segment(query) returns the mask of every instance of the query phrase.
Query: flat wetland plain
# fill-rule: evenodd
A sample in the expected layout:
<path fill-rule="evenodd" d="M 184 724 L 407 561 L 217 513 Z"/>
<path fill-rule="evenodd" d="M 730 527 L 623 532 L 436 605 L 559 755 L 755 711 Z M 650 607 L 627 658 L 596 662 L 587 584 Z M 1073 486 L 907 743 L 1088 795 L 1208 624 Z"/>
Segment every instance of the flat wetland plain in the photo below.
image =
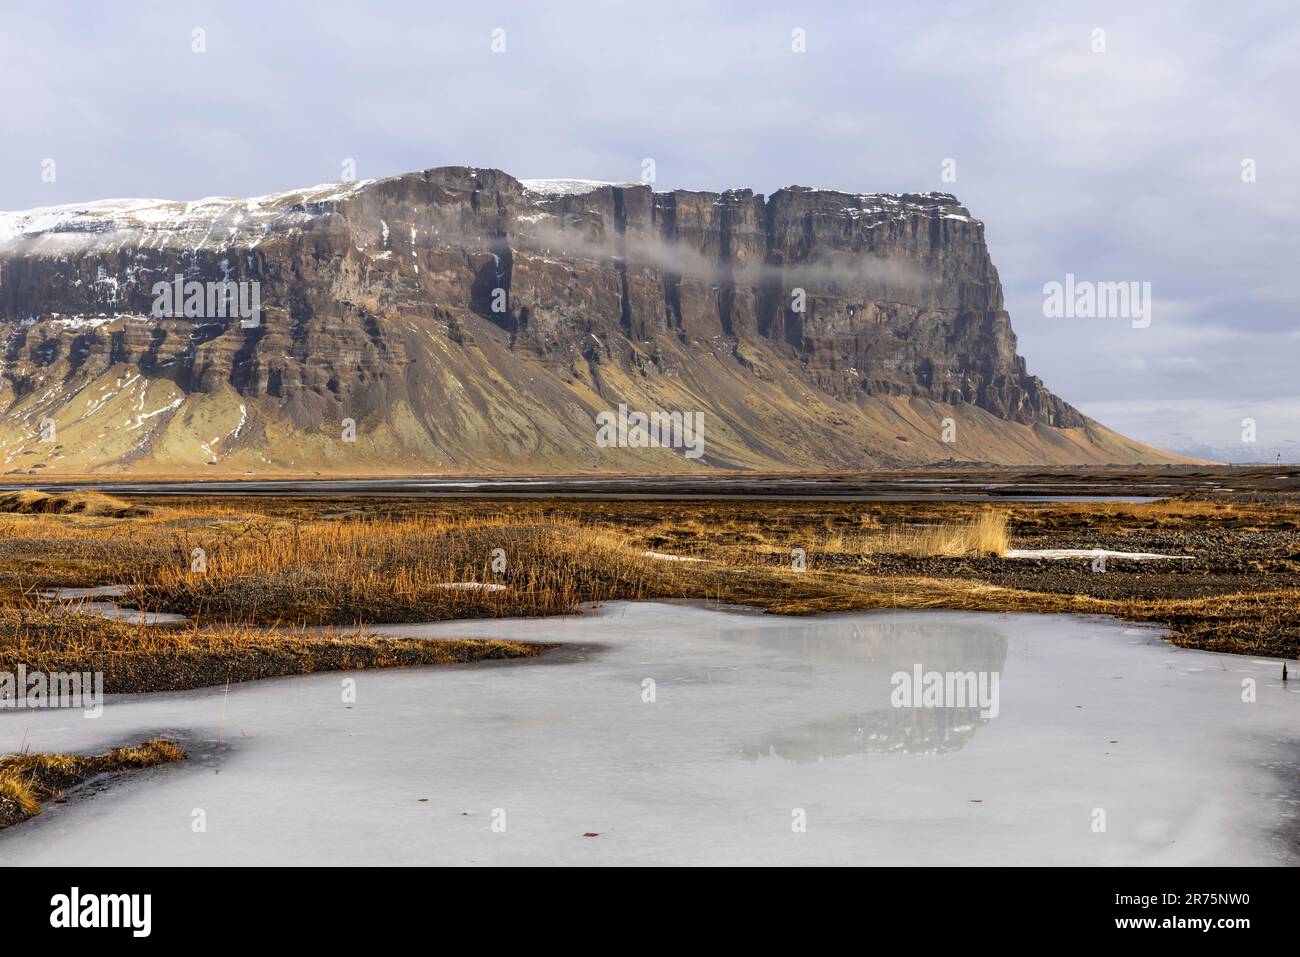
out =
<path fill-rule="evenodd" d="M 1300 470 L 1252 468 L 888 474 L 884 477 L 744 478 L 754 489 L 744 498 L 668 499 L 654 493 L 665 480 L 653 479 L 636 499 L 621 488 L 606 497 L 505 498 L 469 491 L 441 496 L 248 494 L 150 495 L 57 490 L 0 492 L 0 669 L 104 671 L 109 692 L 174 690 L 309 671 L 466 661 L 537 654 L 536 646 L 503 640 L 436 645 L 375 641 L 365 630 L 372 624 L 566 614 L 589 602 L 675 599 L 746 605 L 783 615 L 903 607 L 1102 614 L 1166 627 L 1173 643 L 1209 650 L 1294 659 L 1300 651 Z M 54 589 L 123 585 L 122 606 L 187 617 L 183 626 L 148 625 L 78 613 L 78 603 L 44 598 Z M 1014 498 L 1024 487 L 1149 498 L 1157 501 L 1025 501 Z M 1155 559 L 1006 557 L 1008 550 L 1064 549 L 1173 556 Z M 863 491 L 910 486 L 918 487 L 913 500 L 862 500 Z M 767 498 L 764 488 L 785 496 L 797 481 L 816 484 L 812 499 Z M 980 489 L 976 501 L 935 499 L 932 490 Z M 839 484 L 848 500 L 823 497 L 826 484 Z M 688 486 L 707 496 L 706 480 Z"/>
<path fill-rule="evenodd" d="M 678 483 L 630 478 L 526 480 L 530 490 L 469 480 L 431 490 L 412 479 L 384 486 L 266 484 L 233 489 L 24 486 L 0 492 L 0 672 L 102 672 L 106 693 L 180 691 L 297 674 L 533 657 L 555 644 L 484 633 L 483 619 L 569 615 L 586 605 L 626 601 L 689 601 L 793 615 L 892 608 L 1105 615 L 1161 627 L 1175 645 L 1283 660 L 1300 656 L 1300 471 L 1282 468 L 1106 470 L 1088 474 L 979 472 L 896 474 L 880 477 L 751 477 Z M 76 774 L 105 773 L 110 755 L 129 754 L 122 771 L 177 757 L 143 748 L 92 758 L 63 755 L 0 757 L 0 827 L 25 818 Z M 438 638 L 381 634 L 379 626 L 442 621 Z M 83 594 L 110 585 L 118 617 L 104 618 L 102 597 Z M 1034 555 L 1045 550 L 1075 550 L 1070 558 Z"/>

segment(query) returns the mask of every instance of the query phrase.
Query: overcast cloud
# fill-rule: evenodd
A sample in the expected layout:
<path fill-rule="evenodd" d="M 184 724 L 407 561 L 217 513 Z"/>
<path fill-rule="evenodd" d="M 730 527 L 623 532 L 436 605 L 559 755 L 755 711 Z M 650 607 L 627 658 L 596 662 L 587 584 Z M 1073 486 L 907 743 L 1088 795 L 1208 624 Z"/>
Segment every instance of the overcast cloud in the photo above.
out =
<path fill-rule="evenodd" d="M 0 210 L 120 196 L 175 198 L 257 194 L 337 179 L 350 157 L 361 179 L 450 164 L 500 167 L 517 176 L 636 180 L 644 157 L 656 160 L 658 189 L 751 187 L 766 194 L 791 183 L 864 191 L 949 190 L 982 219 L 1029 368 L 1066 399 L 1132 436 L 1170 447 L 1237 445 L 1243 416 L 1257 419 L 1260 446 L 1300 441 L 1300 305 L 1296 217 L 1300 209 L 1300 14 L 1293 3 L 955 3 L 951 4 L 775 3 L 503 3 L 62 3 L 1 3 L 0 50 L 6 93 L 0 152 Z M 1082 279 L 1151 281 L 1155 314 L 1146 330 L 1121 320 L 1045 319 L 1042 287 L 1069 272 Z M 791 52 L 794 29 L 806 30 L 807 53 Z M 956 183 L 940 180 L 944 159 L 956 160 Z M 505 29 L 506 52 L 491 52 L 493 29 Z M 47 157 L 58 163 L 55 183 L 40 178 Z M 192 52 L 194 29 L 205 30 L 206 53 Z M 1256 162 L 1257 182 L 1241 181 L 1246 158 Z M 1092 53 L 1095 28 L 1105 30 L 1105 53 Z"/>

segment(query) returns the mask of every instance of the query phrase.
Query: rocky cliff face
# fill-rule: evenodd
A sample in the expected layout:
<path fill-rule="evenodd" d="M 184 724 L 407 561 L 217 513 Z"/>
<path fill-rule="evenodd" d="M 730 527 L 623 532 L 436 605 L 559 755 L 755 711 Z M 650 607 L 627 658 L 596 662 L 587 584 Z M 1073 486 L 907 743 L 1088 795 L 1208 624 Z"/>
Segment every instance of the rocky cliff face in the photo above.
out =
<path fill-rule="evenodd" d="M 378 181 L 330 186 L 250 200 L 213 199 L 190 203 L 126 200 L 0 215 L 0 460 L 5 469 L 179 471 L 212 465 L 235 471 L 660 471 L 690 467 L 847 468 L 947 460 L 1026 462 L 1170 461 L 1172 457 L 1129 441 L 1088 420 L 1026 373 L 979 222 L 949 194 L 856 194 L 792 187 L 765 198 L 748 190 L 707 193 L 572 181 L 520 181 L 500 171 L 448 167 Z M 600 447 L 594 417 L 621 404 L 635 410 L 699 411 L 707 424 L 704 454 L 694 461 L 665 448 Z M 218 314 L 210 299 L 183 315 L 178 302 L 159 310 L 160 290 L 179 281 L 256 292 L 261 307 L 255 319 Z"/>

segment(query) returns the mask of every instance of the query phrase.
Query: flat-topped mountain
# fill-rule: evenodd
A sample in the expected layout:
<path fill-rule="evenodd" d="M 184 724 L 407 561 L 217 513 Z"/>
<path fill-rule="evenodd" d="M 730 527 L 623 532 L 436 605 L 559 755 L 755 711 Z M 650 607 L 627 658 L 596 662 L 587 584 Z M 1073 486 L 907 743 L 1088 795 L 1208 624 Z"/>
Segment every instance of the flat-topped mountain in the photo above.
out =
<path fill-rule="evenodd" d="M 958 461 L 1028 464 L 1160 463 L 1180 458 L 1122 437 L 1082 415 L 1026 372 L 979 222 L 948 193 L 856 194 L 791 186 L 765 198 L 748 190 L 655 192 L 648 185 L 516 179 L 498 170 L 446 167 L 381 180 L 329 185 L 253 199 L 115 200 L 0 214 L 0 472 L 480 472 L 679 471 L 703 468 L 836 469 Z M 702 422 L 700 448 L 638 447 L 637 412 Z M 617 441 L 597 441 L 601 413 L 622 419 Z"/>

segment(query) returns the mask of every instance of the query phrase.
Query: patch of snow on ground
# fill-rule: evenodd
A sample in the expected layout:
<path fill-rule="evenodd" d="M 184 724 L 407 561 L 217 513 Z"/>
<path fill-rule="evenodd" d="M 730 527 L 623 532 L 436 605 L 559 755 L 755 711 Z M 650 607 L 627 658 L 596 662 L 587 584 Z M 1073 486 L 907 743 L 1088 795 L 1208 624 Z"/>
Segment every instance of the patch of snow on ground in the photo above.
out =
<path fill-rule="evenodd" d="M 1094 558 L 1099 557 L 1135 560 L 1193 560 L 1195 556 L 1184 555 L 1178 556 L 1138 552 L 1126 552 L 1096 549 L 1010 549 L 1004 553 L 1004 557 L 1009 558 L 1071 559 L 1080 558 Z"/>

